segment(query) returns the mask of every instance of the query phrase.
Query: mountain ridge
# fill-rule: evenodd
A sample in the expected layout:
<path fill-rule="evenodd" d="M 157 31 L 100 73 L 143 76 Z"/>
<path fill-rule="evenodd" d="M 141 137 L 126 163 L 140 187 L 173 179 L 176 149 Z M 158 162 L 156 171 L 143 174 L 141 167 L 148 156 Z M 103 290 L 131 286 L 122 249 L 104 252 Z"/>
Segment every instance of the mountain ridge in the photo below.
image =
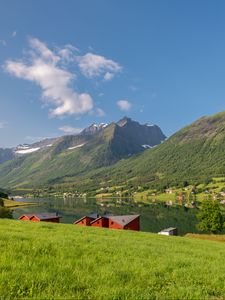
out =
<path fill-rule="evenodd" d="M 97 130 L 93 130 L 93 124 L 79 134 L 60 137 L 54 140 L 54 143 L 48 144 L 49 140 L 31 145 L 31 148 L 25 145 L 25 149 L 19 151 L 29 151 L 33 149 L 33 152 L 27 154 L 23 152 L 12 160 L 10 160 L 1 165 L 0 170 L 0 184 L 10 186 L 16 183 L 23 184 L 28 184 L 28 182 L 35 184 L 39 183 L 42 184 L 52 182 L 56 182 L 58 178 L 62 178 L 68 176 L 73 176 L 114 164 L 119 160 L 141 152 L 146 151 L 143 145 L 150 144 L 149 147 L 155 146 L 163 141 L 166 137 L 158 126 L 152 126 L 142 125 L 137 122 L 127 118 L 126 122 L 121 126 L 114 122 L 110 124 L 99 126 Z M 43 143 L 42 148 L 40 143 Z"/>

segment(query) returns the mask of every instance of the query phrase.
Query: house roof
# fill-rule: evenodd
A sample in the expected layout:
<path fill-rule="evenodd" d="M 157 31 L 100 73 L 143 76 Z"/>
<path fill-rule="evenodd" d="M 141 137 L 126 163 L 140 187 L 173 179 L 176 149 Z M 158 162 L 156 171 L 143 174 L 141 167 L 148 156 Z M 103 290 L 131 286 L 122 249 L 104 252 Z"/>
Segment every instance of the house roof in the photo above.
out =
<path fill-rule="evenodd" d="M 91 224 L 103 218 L 108 219 L 109 219 L 110 216 L 108 215 L 102 215 L 104 216 L 100 216 L 92 221 L 91 220 Z"/>
<path fill-rule="evenodd" d="M 35 214 L 31 216 L 33 217 L 31 218 L 36 217 L 41 220 L 44 220 L 56 218 L 61 218 L 55 213 L 44 213 L 42 214 Z"/>
<path fill-rule="evenodd" d="M 176 230 L 178 229 L 174 227 L 171 227 L 161 230 L 161 232 L 169 232 L 175 230 Z"/>
<path fill-rule="evenodd" d="M 139 215 L 123 215 L 119 216 L 108 216 L 109 219 L 121 225 L 121 226 L 125 226 L 135 219 L 141 216 Z"/>
<path fill-rule="evenodd" d="M 90 224 L 91 224 L 101 219 L 103 217 L 101 216 L 97 218 L 90 222 Z"/>
<path fill-rule="evenodd" d="M 93 219 L 93 222 L 97 217 L 98 219 L 99 215 L 95 213 L 85 216 L 83 216 L 83 217 L 75 221 L 74 224 L 78 223 L 84 219 L 87 218 Z"/>
<path fill-rule="evenodd" d="M 24 217 L 26 217 L 30 218 L 34 215 L 30 214 L 26 214 L 22 215 L 18 218 L 21 219 Z"/>
<path fill-rule="evenodd" d="M 84 219 L 88 217 L 91 218 L 88 216 L 83 216 L 83 217 L 75 221 L 74 224 L 78 223 Z"/>
<path fill-rule="evenodd" d="M 92 213 L 88 215 L 87 216 L 87 217 L 95 219 L 99 218 L 101 216 L 97 213 Z"/>

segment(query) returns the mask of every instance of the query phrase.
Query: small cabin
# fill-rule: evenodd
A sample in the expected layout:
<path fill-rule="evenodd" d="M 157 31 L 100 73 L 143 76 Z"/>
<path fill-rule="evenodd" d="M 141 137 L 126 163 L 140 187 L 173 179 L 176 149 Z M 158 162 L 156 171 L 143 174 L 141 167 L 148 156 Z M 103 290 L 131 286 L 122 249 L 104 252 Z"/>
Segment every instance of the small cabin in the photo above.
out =
<path fill-rule="evenodd" d="M 77 225 L 86 226 L 91 226 L 91 222 L 100 217 L 98 214 L 91 214 L 87 216 L 85 216 L 83 217 L 73 223 L 73 224 Z"/>
<path fill-rule="evenodd" d="M 158 234 L 170 236 L 177 236 L 178 234 L 178 229 L 176 228 L 171 227 L 169 228 L 164 229 L 159 232 L 158 233 Z"/>
<path fill-rule="evenodd" d="M 30 221 L 35 222 L 48 222 L 59 223 L 60 221 L 60 219 L 61 217 L 57 215 L 59 214 L 53 213 L 48 213 L 44 214 L 38 214 L 32 215 L 32 218 L 31 216 Z"/>
<path fill-rule="evenodd" d="M 88 217 L 90 216 L 85 216 L 80 219 L 74 222 L 73 224 L 77 225 L 86 226 L 90 226 L 90 223 L 95 219 Z"/>
<path fill-rule="evenodd" d="M 29 221 L 32 216 L 33 215 L 23 215 L 18 218 L 20 220 Z"/>
<path fill-rule="evenodd" d="M 109 216 L 109 223 L 108 227 L 112 229 L 116 229 L 131 230 L 140 231 L 140 215 L 123 215 L 121 216 Z"/>
<path fill-rule="evenodd" d="M 97 218 L 90 223 L 90 226 L 97 227 L 101 227 L 108 228 L 109 226 L 109 218 L 106 216 L 99 216 L 101 217 Z"/>
<path fill-rule="evenodd" d="M 140 215 L 125 215 L 117 216 L 105 215 L 101 216 L 97 214 L 98 215 L 94 214 L 91 215 L 82 217 L 82 218 L 74 222 L 73 224 L 76 224 L 84 226 L 89 226 L 116 229 L 133 230 L 140 231 Z"/>

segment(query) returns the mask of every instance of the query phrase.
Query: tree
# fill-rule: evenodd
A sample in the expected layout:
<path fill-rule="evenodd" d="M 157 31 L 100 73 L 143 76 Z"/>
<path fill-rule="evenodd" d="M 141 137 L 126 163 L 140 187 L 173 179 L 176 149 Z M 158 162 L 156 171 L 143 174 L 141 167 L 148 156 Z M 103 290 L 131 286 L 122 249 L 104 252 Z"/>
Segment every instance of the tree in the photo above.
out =
<path fill-rule="evenodd" d="M 199 218 L 199 224 L 198 222 L 197 228 L 202 231 L 207 231 L 214 234 L 221 231 L 224 227 L 224 218 L 221 211 L 220 205 L 217 201 L 213 200 L 206 200 L 202 203 L 201 210 L 197 215 L 198 220 Z"/>
<path fill-rule="evenodd" d="M 7 218 L 12 219 L 13 217 L 12 212 L 13 211 L 7 208 L 2 207 L 2 209 L 0 206 L 0 218 Z"/>

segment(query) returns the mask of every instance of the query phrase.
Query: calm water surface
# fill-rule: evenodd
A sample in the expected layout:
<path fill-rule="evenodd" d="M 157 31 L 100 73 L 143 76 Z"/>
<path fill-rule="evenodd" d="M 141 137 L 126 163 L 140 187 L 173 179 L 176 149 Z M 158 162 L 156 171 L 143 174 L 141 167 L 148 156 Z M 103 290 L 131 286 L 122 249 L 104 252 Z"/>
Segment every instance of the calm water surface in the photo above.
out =
<path fill-rule="evenodd" d="M 95 213 L 103 214 L 108 213 L 116 215 L 129 214 L 141 214 L 141 230 L 145 231 L 156 232 L 168 227 L 178 227 L 180 235 L 189 232 L 197 232 L 195 227 L 196 223 L 195 211 L 193 209 L 186 211 L 181 207 L 167 207 L 163 204 L 148 204 L 139 202 L 135 202 L 131 199 L 102 199 L 98 201 L 94 198 L 90 199 L 74 198 L 34 198 L 30 199 L 22 198 L 17 201 L 36 202 L 36 206 L 32 206 L 16 208 L 13 212 L 13 217 L 16 219 L 24 214 L 47 213 L 57 212 L 61 217 L 61 223 L 67 223 L 71 224 L 76 220 L 84 216 L 94 212 Z"/>

